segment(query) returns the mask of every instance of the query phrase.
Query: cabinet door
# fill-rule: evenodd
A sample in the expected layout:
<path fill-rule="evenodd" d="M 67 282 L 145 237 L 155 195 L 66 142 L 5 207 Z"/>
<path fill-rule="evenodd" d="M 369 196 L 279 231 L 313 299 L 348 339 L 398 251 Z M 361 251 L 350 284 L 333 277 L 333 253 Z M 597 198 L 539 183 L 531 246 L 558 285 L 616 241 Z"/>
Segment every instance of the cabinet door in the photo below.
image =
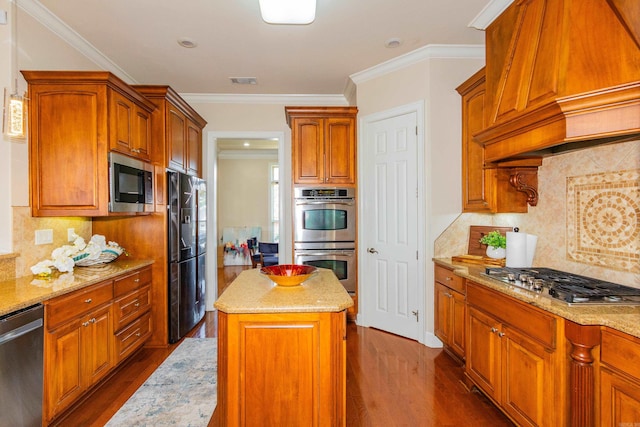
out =
<path fill-rule="evenodd" d="M 323 120 L 316 118 L 301 118 L 293 120 L 292 131 L 293 179 L 294 184 L 320 184 L 324 182 L 324 149 L 323 145 L 324 135 Z"/>
<path fill-rule="evenodd" d="M 462 92 L 462 158 L 463 208 L 464 212 L 491 212 L 495 210 L 494 193 L 495 169 L 485 169 L 484 146 L 473 138 L 473 135 L 486 127 L 485 116 L 485 96 L 484 70 L 471 77 L 467 83 L 472 87 L 466 92 Z"/>
<path fill-rule="evenodd" d="M 351 118 L 329 118 L 325 120 L 324 143 L 325 170 L 324 172 L 325 182 L 333 184 L 355 184 L 355 170 L 356 148 L 355 139 L 355 119 Z"/>
<path fill-rule="evenodd" d="M 628 377 L 623 376 L 604 367 L 601 371 L 600 417 L 601 427 L 635 426 L 640 419 L 640 381 L 635 381 Z"/>
<path fill-rule="evenodd" d="M 201 177 L 202 149 L 202 134 L 199 126 L 187 119 L 186 137 L 187 143 L 186 142 L 187 150 L 187 173 L 194 176 Z"/>
<path fill-rule="evenodd" d="M 110 149 L 121 152 L 128 155 L 133 147 L 134 133 L 133 129 L 134 103 L 116 91 L 110 90 L 109 95 L 110 136 Z"/>
<path fill-rule="evenodd" d="M 464 359 L 465 355 L 466 306 L 466 300 L 464 295 L 458 292 L 451 290 L 450 292 L 452 296 L 450 299 L 451 303 L 451 312 L 450 347 L 457 355 Z"/>
<path fill-rule="evenodd" d="M 498 335 L 501 325 L 494 319 L 473 307 L 468 307 L 468 313 L 466 372 L 479 387 L 488 395 L 499 402 L 501 394 L 501 342 Z"/>
<path fill-rule="evenodd" d="M 446 345 L 450 345 L 451 341 L 451 293 L 450 289 L 437 282 L 436 281 L 435 286 L 435 335 Z"/>
<path fill-rule="evenodd" d="M 133 124 L 133 135 L 131 151 L 134 153 L 135 157 L 145 160 L 149 160 L 151 157 L 150 151 L 151 139 L 151 117 L 149 113 L 140 107 L 134 105 Z"/>
<path fill-rule="evenodd" d="M 37 216 L 95 216 L 108 215 L 108 170 L 107 155 L 109 143 L 107 139 L 107 95 L 105 86 L 95 85 L 84 85 L 77 87 L 66 85 L 37 85 L 30 88 L 30 101 L 29 105 L 30 119 L 30 178 L 32 215 Z"/>
<path fill-rule="evenodd" d="M 187 122 L 186 116 L 177 109 L 170 105 L 169 104 L 167 111 L 167 145 L 168 167 L 171 169 L 182 172 L 186 172 L 185 168 L 186 158 L 186 143 L 185 139 Z"/>
<path fill-rule="evenodd" d="M 542 345 L 536 343 L 514 330 L 505 326 L 502 331 L 502 370 L 503 380 L 502 407 L 520 426 L 532 426 L 553 425 L 556 421 L 549 417 L 555 413 L 554 403 L 554 376 L 552 368 L 551 352 L 546 351 Z"/>
<path fill-rule="evenodd" d="M 113 334 L 111 310 L 111 303 L 109 305 L 95 311 L 84 317 L 82 324 L 83 376 L 87 387 L 95 383 L 106 375 L 113 365 Z"/>
<path fill-rule="evenodd" d="M 44 352 L 45 356 L 44 371 L 44 404 L 43 411 L 45 420 L 50 420 L 76 400 L 84 391 L 81 359 L 82 351 L 81 337 L 83 327 L 80 320 L 75 320 L 64 325 L 54 331 L 45 334 L 45 347 Z"/>

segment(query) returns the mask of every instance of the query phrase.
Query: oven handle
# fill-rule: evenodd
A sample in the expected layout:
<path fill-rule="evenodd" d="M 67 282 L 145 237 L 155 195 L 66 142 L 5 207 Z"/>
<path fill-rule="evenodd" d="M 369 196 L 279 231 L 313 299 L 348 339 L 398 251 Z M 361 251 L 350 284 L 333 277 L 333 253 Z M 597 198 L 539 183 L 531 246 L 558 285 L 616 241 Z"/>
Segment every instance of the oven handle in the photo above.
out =
<path fill-rule="evenodd" d="M 298 206 L 309 205 L 325 205 L 330 204 L 335 205 L 339 205 L 354 206 L 354 201 L 329 200 L 323 200 L 325 201 L 296 201 L 296 205 Z"/>
<path fill-rule="evenodd" d="M 296 258 L 297 256 L 302 257 L 329 256 L 333 256 L 337 255 L 342 256 L 349 256 L 349 257 L 353 256 L 355 251 L 349 250 L 347 251 L 337 251 L 325 252 L 299 253 L 295 253 Z"/>

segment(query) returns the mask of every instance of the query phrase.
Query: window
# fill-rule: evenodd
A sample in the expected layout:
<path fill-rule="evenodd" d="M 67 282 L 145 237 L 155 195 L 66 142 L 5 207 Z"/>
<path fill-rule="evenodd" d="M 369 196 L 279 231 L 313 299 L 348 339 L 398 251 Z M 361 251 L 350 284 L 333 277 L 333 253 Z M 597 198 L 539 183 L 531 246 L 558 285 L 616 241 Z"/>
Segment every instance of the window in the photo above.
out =
<path fill-rule="evenodd" d="M 270 213 L 271 229 L 273 238 L 272 242 L 279 242 L 279 168 L 279 164 L 270 164 Z"/>

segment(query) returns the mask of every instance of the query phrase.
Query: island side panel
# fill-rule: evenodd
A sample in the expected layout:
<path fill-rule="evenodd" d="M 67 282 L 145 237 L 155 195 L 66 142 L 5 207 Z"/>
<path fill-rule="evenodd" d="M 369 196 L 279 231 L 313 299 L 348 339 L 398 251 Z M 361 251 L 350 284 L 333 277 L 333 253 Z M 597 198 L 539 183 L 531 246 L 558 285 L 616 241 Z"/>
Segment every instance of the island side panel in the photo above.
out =
<path fill-rule="evenodd" d="M 233 314 L 219 312 L 219 409 L 223 425 L 232 426 L 260 425 L 265 426 L 297 425 L 320 426 L 344 426 L 346 422 L 346 311 L 339 312 L 311 313 Z"/>

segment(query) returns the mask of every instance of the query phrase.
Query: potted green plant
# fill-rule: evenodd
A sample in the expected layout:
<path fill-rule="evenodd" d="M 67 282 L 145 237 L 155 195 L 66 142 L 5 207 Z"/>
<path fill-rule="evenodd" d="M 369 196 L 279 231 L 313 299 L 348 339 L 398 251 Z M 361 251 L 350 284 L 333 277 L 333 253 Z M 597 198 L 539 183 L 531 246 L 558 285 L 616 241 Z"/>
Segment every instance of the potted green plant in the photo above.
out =
<path fill-rule="evenodd" d="M 480 243 L 487 245 L 486 253 L 488 257 L 498 259 L 505 258 L 506 254 L 506 236 L 502 235 L 497 229 L 485 235 L 480 239 Z"/>

